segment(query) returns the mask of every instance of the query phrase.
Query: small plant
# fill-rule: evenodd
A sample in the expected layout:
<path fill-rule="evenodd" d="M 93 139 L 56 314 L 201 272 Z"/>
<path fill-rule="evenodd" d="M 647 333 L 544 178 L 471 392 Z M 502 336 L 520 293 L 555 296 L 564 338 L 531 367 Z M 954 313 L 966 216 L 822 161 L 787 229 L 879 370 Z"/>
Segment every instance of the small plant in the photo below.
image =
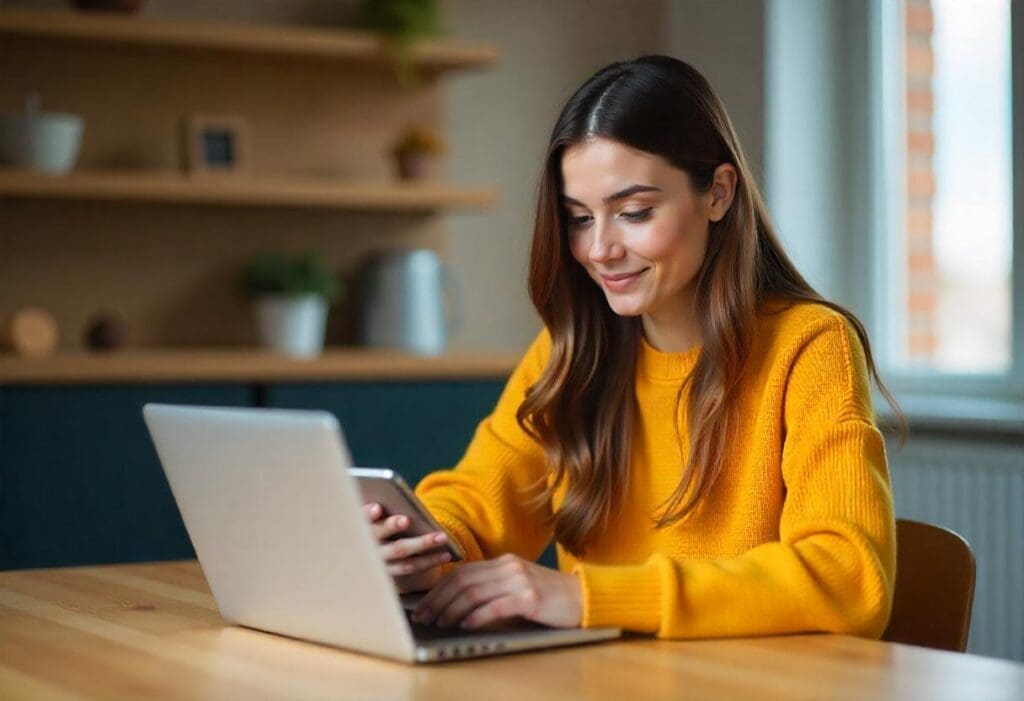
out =
<path fill-rule="evenodd" d="M 419 80 L 414 70 L 409 50 L 414 41 L 425 36 L 441 34 L 440 17 L 436 0 L 362 0 L 355 10 L 355 26 L 380 34 L 385 40 L 384 48 L 390 59 L 400 85 L 413 88 Z"/>
<path fill-rule="evenodd" d="M 321 254 L 313 251 L 291 254 L 281 250 L 267 250 L 254 257 L 245 268 L 242 279 L 243 288 L 246 294 L 254 298 L 271 295 L 284 296 L 294 296 L 308 294 L 319 295 L 331 304 L 342 297 L 343 289 L 340 279 L 331 272 Z"/>
<path fill-rule="evenodd" d="M 393 148 L 392 152 L 394 156 L 399 157 L 410 155 L 438 155 L 444 152 L 444 145 L 437 133 L 424 127 L 409 127 Z"/>

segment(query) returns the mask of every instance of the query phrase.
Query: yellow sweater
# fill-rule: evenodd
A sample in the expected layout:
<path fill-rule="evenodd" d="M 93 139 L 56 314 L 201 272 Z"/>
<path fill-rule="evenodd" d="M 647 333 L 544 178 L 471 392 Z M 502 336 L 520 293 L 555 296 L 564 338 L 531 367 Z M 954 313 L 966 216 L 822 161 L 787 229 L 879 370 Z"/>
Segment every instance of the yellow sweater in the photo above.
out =
<path fill-rule="evenodd" d="M 759 315 L 751 358 L 739 392 L 740 416 L 721 475 L 694 515 L 665 529 L 654 529 L 651 516 L 676 488 L 681 478 L 688 438 L 684 399 L 681 450 L 672 423 L 676 392 L 698 359 L 699 347 L 683 353 L 662 353 L 643 342 L 636 370 L 636 394 L 639 405 L 627 502 L 618 520 L 590 542 L 583 562 L 558 547 L 559 570 L 576 574 L 582 582 L 585 627 L 614 626 L 667 638 L 742 636 L 809 631 L 832 631 L 879 637 L 889 620 L 895 573 L 895 525 L 883 440 L 874 423 L 863 350 L 844 317 L 819 304 L 799 304 L 779 313 Z M 541 375 L 550 351 L 550 339 L 545 331 L 536 339 L 512 375 L 493 413 L 480 424 L 464 457 L 454 469 L 429 474 L 416 489 L 428 508 L 465 550 L 468 560 L 489 559 L 510 551 L 533 561 L 553 537 L 543 520 L 550 510 L 528 511 L 521 495 L 546 472 L 542 449 L 516 425 L 515 413 L 527 390 Z M 554 495 L 550 509 L 558 509 L 565 486 Z"/>

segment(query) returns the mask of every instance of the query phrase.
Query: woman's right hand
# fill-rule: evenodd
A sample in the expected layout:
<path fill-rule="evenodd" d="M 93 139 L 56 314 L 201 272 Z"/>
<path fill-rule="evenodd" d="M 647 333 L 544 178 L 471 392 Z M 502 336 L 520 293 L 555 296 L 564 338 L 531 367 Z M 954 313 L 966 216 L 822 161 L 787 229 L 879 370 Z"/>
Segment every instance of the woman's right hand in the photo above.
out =
<path fill-rule="evenodd" d="M 450 561 L 451 557 L 447 550 L 437 550 L 446 545 L 448 536 L 442 532 L 433 532 L 425 535 L 391 540 L 392 537 L 405 531 L 410 525 L 409 517 L 401 514 L 385 515 L 381 504 L 369 503 L 364 505 L 364 511 L 371 524 L 375 538 L 380 544 L 380 551 L 389 573 L 393 578 L 399 591 L 403 593 L 428 590 L 439 581 L 441 574 L 440 566 Z"/>

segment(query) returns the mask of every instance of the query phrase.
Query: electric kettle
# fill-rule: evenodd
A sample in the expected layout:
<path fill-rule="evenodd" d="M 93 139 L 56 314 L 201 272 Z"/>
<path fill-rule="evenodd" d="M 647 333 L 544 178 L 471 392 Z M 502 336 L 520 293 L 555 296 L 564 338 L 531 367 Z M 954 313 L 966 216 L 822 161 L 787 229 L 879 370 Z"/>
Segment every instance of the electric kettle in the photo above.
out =
<path fill-rule="evenodd" d="M 365 346 L 398 348 L 420 355 L 437 355 L 445 350 L 449 337 L 457 322 L 457 307 L 458 301 L 453 279 L 435 252 L 428 249 L 413 249 L 376 254 L 363 269 L 360 293 L 362 303 L 360 331 L 360 341 Z"/>

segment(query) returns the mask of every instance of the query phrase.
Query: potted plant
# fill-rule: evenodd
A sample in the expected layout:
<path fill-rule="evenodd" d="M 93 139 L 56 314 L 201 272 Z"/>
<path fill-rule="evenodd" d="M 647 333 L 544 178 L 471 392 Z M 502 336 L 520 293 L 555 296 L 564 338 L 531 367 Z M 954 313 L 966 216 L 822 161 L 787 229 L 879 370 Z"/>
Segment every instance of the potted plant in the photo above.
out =
<path fill-rule="evenodd" d="M 404 180 L 411 180 L 422 179 L 429 176 L 434 169 L 436 158 L 444 152 L 444 145 L 436 132 L 425 127 L 410 127 L 392 149 L 392 154 L 395 160 L 399 177 Z"/>
<path fill-rule="evenodd" d="M 355 11 L 355 26 L 380 34 L 384 41 L 384 49 L 390 60 L 400 85 L 409 88 L 414 87 L 419 82 L 410 56 L 410 48 L 416 39 L 441 33 L 438 6 L 436 0 L 361 0 Z"/>
<path fill-rule="evenodd" d="M 341 282 L 330 270 L 322 256 L 316 252 L 289 253 L 279 250 L 268 250 L 257 255 L 246 266 L 243 276 L 243 286 L 246 293 L 254 302 L 260 340 L 265 347 L 297 357 L 314 357 L 322 352 L 329 305 L 340 299 L 342 292 Z"/>

